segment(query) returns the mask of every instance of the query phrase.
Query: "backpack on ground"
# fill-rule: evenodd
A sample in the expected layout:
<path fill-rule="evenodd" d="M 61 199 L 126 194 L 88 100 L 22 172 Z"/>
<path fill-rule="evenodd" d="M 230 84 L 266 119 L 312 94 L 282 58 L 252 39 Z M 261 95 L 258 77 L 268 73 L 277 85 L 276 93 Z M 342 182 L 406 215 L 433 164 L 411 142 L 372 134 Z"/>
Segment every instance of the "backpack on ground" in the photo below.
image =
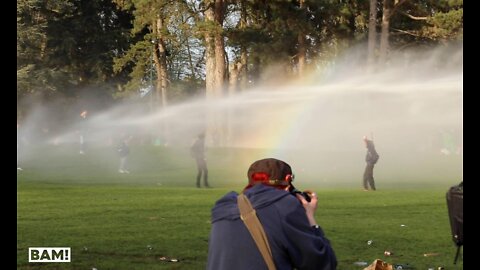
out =
<path fill-rule="evenodd" d="M 447 205 L 448 209 L 448 213 L 451 227 L 452 239 L 457 246 L 457 250 L 456 255 L 454 260 L 454 264 L 456 264 L 460 250 L 461 246 L 463 246 L 463 180 L 460 184 L 450 187 L 446 194 Z"/>

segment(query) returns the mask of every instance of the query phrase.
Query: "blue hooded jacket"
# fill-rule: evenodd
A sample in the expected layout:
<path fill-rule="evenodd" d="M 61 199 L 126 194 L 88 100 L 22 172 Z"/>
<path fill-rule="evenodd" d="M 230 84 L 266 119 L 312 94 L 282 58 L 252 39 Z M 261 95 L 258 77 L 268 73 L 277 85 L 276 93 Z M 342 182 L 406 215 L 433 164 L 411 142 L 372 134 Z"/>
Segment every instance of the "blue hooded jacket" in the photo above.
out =
<path fill-rule="evenodd" d="M 334 252 L 321 228 L 317 229 L 311 227 L 306 216 L 305 210 L 298 199 L 289 192 L 260 184 L 252 187 L 244 192 L 251 202 L 264 229 L 267 236 L 277 270 L 295 269 L 302 270 L 312 269 L 319 270 L 329 270 L 336 269 L 337 262 Z M 237 204 L 237 193 L 232 191 L 217 201 L 212 210 L 212 226 L 210 234 L 208 255 L 207 270 L 245 270 L 249 269 L 256 270 L 267 269 L 267 266 L 250 233 L 241 219 Z"/>

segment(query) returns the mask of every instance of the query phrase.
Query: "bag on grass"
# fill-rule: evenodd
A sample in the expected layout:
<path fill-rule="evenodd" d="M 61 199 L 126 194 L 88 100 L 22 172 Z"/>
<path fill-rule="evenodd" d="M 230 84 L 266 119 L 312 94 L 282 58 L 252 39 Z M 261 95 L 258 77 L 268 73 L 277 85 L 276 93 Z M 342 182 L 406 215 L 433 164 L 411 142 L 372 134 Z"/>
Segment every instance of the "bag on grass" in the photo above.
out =
<path fill-rule="evenodd" d="M 390 264 L 383 261 L 379 259 L 376 259 L 372 264 L 362 270 L 393 270 L 393 265 Z"/>
<path fill-rule="evenodd" d="M 463 245 L 463 181 L 458 185 L 452 186 L 446 193 L 447 204 L 449 217 L 451 227 L 452 239 L 457 246 Z"/>
<path fill-rule="evenodd" d="M 454 260 L 454 264 L 456 264 L 459 255 L 460 249 L 463 245 L 463 180 L 460 184 L 453 186 L 447 191 L 446 196 L 449 217 L 451 228 L 452 239 L 457 247 L 457 251 Z"/>

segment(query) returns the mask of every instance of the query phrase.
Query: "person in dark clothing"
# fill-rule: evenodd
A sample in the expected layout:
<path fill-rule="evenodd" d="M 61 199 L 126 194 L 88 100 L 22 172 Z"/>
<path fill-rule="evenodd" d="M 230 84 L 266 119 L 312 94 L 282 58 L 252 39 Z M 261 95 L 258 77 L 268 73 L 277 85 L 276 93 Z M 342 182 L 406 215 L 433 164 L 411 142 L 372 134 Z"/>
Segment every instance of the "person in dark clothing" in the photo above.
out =
<path fill-rule="evenodd" d="M 117 148 L 117 152 L 118 152 L 120 158 L 119 173 L 129 173 L 129 171 L 127 169 L 128 156 L 130 152 L 130 150 L 129 145 L 128 145 L 131 138 L 130 136 L 125 136 Z"/>
<path fill-rule="evenodd" d="M 364 190 L 368 192 L 369 188 L 374 191 L 376 190 L 373 174 L 374 165 L 376 164 L 379 158 L 379 156 L 377 152 L 376 151 L 374 144 L 372 140 L 368 140 L 367 136 L 364 136 L 363 139 L 364 140 L 367 151 L 365 161 L 366 159 L 366 165 L 363 177 L 363 182 Z"/>
<path fill-rule="evenodd" d="M 20 166 L 19 164 L 19 160 L 20 152 L 19 153 L 20 147 L 20 142 L 19 138 L 20 136 L 20 132 L 19 127 L 20 129 L 20 125 L 17 121 L 17 169 L 18 171 L 22 171 L 23 170 Z"/>
<path fill-rule="evenodd" d="M 203 133 L 198 135 L 197 139 L 191 147 L 190 150 L 192 156 L 195 160 L 197 165 L 197 171 L 198 169 L 196 180 L 196 184 L 197 188 L 200 188 L 200 183 L 202 175 L 203 175 L 204 185 L 206 188 L 210 187 L 208 183 L 208 171 L 205 154 L 205 136 Z"/>
<path fill-rule="evenodd" d="M 265 232 L 268 241 L 276 270 L 289 270 L 293 269 L 304 270 L 329 270 L 336 269 L 337 263 L 336 256 L 329 241 L 315 219 L 314 214 L 317 208 L 318 200 L 316 193 L 309 191 L 310 203 L 301 195 L 288 191 L 293 189 L 293 174 L 289 165 L 278 159 L 269 158 L 256 161 L 250 167 L 247 174 L 250 181 L 242 192 L 248 197 Z M 232 191 L 217 201 L 212 209 L 211 216 L 212 225 L 209 240 L 208 257 L 206 269 L 211 270 L 225 269 L 234 270 L 254 269 L 256 270 L 267 269 L 267 265 L 246 226 L 240 217 L 237 201 L 238 193 Z"/>

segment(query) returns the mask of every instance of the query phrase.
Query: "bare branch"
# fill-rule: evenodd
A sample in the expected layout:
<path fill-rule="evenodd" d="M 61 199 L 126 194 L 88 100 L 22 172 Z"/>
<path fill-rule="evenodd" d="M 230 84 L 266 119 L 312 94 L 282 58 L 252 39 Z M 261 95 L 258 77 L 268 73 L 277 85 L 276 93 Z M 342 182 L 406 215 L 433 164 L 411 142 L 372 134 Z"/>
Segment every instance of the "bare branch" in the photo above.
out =
<path fill-rule="evenodd" d="M 426 20 L 429 18 L 427 17 L 420 17 L 414 16 L 402 11 L 400 11 L 400 13 L 414 20 Z"/>
<path fill-rule="evenodd" d="M 415 33 L 399 29 L 392 28 L 392 30 L 398 31 L 398 32 L 406 34 L 417 37 L 424 37 Z"/>

